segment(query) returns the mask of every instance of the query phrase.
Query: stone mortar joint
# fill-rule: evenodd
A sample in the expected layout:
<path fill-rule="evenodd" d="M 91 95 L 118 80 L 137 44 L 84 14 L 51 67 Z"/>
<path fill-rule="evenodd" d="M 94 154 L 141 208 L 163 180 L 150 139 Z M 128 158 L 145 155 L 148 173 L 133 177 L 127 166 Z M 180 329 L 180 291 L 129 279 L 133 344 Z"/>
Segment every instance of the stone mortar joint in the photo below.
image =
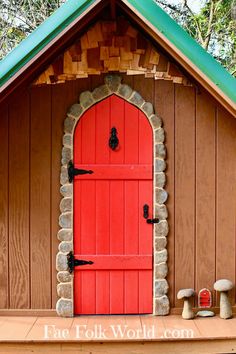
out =
<path fill-rule="evenodd" d="M 234 287 L 233 283 L 229 280 L 225 279 L 219 279 L 221 280 L 217 280 L 214 284 L 214 289 L 219 292 L 220 292 L 220 317 L 223 319 L 227 319 L 232 318 L 232 307 L 230 301 L 229 302 L 228 292 Z"/>
<path fill-rule="evenodd" d="M 180 289 L 177 295 L 177 299 L 183 299 L 184 301 L 183 311 L 182 314 L 182 318 L 187 320 L 189 319 L 193 319 L 194 317 L 194 313 L 192 309 L 191 298 L 191 297 L 195 296 L 195 291 L 192 289 Z"/>

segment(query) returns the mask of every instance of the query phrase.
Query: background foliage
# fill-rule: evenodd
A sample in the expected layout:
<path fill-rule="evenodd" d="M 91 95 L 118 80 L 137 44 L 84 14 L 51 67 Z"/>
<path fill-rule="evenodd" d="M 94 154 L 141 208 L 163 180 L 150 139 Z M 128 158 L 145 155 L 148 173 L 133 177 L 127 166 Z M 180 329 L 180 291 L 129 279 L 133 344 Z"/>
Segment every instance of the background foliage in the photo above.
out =
<path fill-rule="evenodd" d="M 198 13 L 193 12 L 187 0 L 179 0 L 176 5 L 173 1 L 163 0 L 154 0 L 163 8 L 182 26 L 186 29 L 189 34 L 193 37 L 223 65 L 236 77 L 236 0 L 207 0 L 199 1 L 201 8 Z M 2 58 L 49 16 L 66 0 L 0 0 L 0 59 Z"/>

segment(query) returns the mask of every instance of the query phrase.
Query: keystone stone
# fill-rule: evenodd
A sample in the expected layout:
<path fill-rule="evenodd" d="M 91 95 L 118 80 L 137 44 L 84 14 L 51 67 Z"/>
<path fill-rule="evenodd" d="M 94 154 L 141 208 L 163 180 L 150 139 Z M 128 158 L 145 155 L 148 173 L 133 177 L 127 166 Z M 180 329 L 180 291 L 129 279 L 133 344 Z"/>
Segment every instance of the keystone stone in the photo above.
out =
<path fill-rule="evenodd" d="M 116 92 L 118 90 L 119 86 L 121 83 L 121 77 L 118 75 L 106 75 L 104 80 L 106 85 L 108 86 L 111 92 Z"/>

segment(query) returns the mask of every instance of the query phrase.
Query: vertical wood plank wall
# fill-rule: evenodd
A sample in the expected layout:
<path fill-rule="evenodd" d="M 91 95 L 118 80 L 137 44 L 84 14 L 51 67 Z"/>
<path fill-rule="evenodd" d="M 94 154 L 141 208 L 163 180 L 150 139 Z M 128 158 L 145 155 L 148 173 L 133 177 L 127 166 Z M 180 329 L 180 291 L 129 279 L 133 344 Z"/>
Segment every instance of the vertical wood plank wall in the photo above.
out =
<path fill-rule="evenodd" d="M 163 118 L 168 156 L 167 187 L 169 195 L 168 204 L 170 231 L 168 237 L 169 270 L 168 279 L 170 287 L 169 294 L 172 308 L 183 306 L 176 299 L 176 292 L 182 287 L 192 287 L 198 290 L 204 287 L 212 289 L 215 279 L 226 277 L 235 282 L 236 265 L 236 121 L 222 109 L 204 92 L 197 94 L 194 88 L 177 85 L 167 81 L 156 81 L 139 77 L 124 76 L 123 81 L 133 87 L 148 101 L 153 102 L 157 113 Z M 103 76 L 97 76 L 53 86 L 34 87 L 12 96 L 8 104 L 0 105 L 0 210 L 0 309 L 54 309 L 56 301 L 56 282 L 55 260 L 58 244 L 57 237 L 60 196 L 59 191 L 59 181 L 63 128 L 63 124 L 68 108 L 78 100 L 81 91 L 90 90 L 103 83 Z M 232 291 L 231 298 L 235 304 L 235 295 Z"/>

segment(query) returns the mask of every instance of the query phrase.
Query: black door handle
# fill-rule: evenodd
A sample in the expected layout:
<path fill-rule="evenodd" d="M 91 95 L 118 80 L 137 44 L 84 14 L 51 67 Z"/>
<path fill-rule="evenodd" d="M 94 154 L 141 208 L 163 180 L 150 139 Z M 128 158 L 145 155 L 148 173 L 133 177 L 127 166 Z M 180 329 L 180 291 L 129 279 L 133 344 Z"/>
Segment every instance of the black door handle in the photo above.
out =
<path fill-rule="evenodd" d="M 147 223 L 150 224 L 154 224 L 159 222 L 159 219 L 157 218 L 153 218 L 155 219 L 147 219 Z"/>
<path fill-rule="evenodd" d="M 158 218 L 148 219 L 149 215 L 149 207 L 146 203 L 143 207 L 143 217 L 147 220 L 145 221 L 149 224 L 154 224 L 159 222 L 159 219 Z"/>

